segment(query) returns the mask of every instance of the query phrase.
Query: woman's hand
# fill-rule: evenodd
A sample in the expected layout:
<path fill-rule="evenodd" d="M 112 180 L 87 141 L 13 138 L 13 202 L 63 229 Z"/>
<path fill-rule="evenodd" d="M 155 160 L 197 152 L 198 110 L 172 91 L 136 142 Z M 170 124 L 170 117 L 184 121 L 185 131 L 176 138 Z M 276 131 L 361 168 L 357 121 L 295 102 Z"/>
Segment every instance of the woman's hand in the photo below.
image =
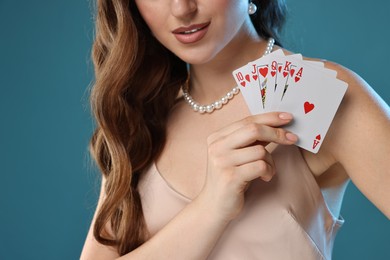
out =
<path fill-rule="evenodd" d="M 297 140 L 297 136 L 281 128 L 281 126 L 285 125 L 292 121 L 292 115 L 288 113 L 272 112 L 248 117 L 230 125 L 209 136 L 208 141 L 208 170 L 204 187 L 198 199 L 203 199 L 205 203 L 209 204 L 209 208 L 216 211 L 214 213 L 225 221 L 229 221 L 236 217 L 243 207 L 244 201 L 244 193 L 251 181 L 258 177 L 267 182 L 271 180 L 275 173 L 275 166 L 271 154 L 266 150 L 265 146 L 271 142 L 286 145 L 294 144 Z"/>
<path fill-rule="evenodd" d="M 275 173 L 275 167 L 271 156 L 265 147 L 268 143 L 273 142 L 286 145 L 295 143 L 297 136 L 287 132 L 280 127 L 289 123 L 292 119 L 291 114 L 273 112 L 249 117 L 228 126 L 209 136 L 208 140 L 208 170 L 204 187 L 198 197 L 190 203 L 182 210 L 163 228 L 141 246 L 119 259 L 206 259 L 214 247 L 230 220 L 237 216 L 243 206 L 244 200 L 244 193 L 249 184 L 253 179 L 260 178 L 266 181 L 270 181 Z M 108 247 L 97 244 L 90 230 L 82 259 L 95 259 L 110 255 L 114 258 L 116 253 Z M 192 242 L 196 240 L 196 247 Z M 102 192 L 101 198 L 105 196 Z"/>

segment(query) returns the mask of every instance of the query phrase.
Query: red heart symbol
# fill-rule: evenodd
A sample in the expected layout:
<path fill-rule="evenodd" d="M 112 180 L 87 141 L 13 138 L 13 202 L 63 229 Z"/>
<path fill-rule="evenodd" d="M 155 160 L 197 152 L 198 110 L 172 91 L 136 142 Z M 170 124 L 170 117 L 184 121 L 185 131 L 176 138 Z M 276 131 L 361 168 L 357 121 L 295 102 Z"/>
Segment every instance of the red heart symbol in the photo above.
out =
<path fill-rule="evenodd" d="M 318 140 L 321 140 L 321 135 L 320 134 L 316 136 L 317 141 Z"/>
<path fill-rule="evenodd" d="M 300 77 L 295 77 L 295 82 L 298 82 L 300 79 Z"/>
<path fill-rule="evenodd" d="M 240 83 L 244 88 L 246 84 L 246 83 L 247 82 L 243 81 Z"/>
<path fill-rule="evenodd" d="M 260 73 L 263 77 L 267 77 L 266 76 L 268 72 L 268 67 L 264 67 L 266 68 L 260 68 L 259 71 Z"/>
<path fill-rule="evenodd" d="M 276 73 L 275 71 L 271 71 L 272 78 L 273 77 L 277 74 Z"/>
<path fill-rule="evenodd" d="M 286 77 L 288 74 L 288 72 L 283 72 L 283 76 Z"/>
<path fill-rule="evenodd" d="M 295 71 L 296 70 L 292 69 L 290 71 L 290 75 L 293 76 L 293 75 Z"/>
<path fill-rule="evenodd" d="M 278 69 L 279 72 L 281 72 L 282 66 L 279 66 Z"/>
<path fill-rule="evenodd" d="M 247 73 L 247 75 L 245 75 L 245 79 L 249 82 L 250 82 L 250 77 Z"/>
<path fill-rule="evenodd" d="M 309 102 L 306 101 L 304 104 L 304 108 L 305 114 L 306 114 L 313 110 L 315 106 Z"/>
<path fill-rule="evenodd" d="M 256 80 L 257 80 L 258 76 L 256 75 L 252 75 L 253 79 Z"/>

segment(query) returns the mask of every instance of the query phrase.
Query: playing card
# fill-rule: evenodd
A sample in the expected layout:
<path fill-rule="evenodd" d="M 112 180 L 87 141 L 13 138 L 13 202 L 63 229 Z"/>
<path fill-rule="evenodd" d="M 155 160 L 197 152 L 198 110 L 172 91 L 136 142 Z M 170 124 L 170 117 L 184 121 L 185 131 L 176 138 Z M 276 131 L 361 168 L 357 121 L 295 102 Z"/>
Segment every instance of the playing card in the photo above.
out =
<path fill-rule="evenodd" d="M 279 111 L 286 111 L 292 113 L 294 117 L 293 123 L 284 128 L 296 134 L 300 138 L 296 144 L 300 147 L 312 152 L 317 153 L 339 106 L 347 88 L 347 83 L 331 76 L 301 62 L 302 63 L 295 63 L 296 72 L 292 73 L 291 80 L 295 82 L 290 84 L 290 89 L 286 92 L 282 102 L 279 105 Z"/>
<path fill-rule="evenodd" d="M 247 65 L 240 67 L 242 68 L 237 69 L 232 73 L 235 80 L 242 94 L 251 113 L 252 114 L 257 114 L 262 112 L 263 111 L 261 102 L 258 101 L 262 99 L 261 98 L 260 93 L 256 84 L 257 80 L 256 82 L 251 76 L 250 68 L 247 63 Z"/>

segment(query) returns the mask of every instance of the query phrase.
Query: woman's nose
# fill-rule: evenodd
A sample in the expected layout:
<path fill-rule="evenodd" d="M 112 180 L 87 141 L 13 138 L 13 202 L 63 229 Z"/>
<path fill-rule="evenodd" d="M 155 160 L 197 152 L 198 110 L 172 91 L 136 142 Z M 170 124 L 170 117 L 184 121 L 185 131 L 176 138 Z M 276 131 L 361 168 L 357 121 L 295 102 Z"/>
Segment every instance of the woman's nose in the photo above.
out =
<path fill-rule="evenodd" d="M 197 9 L 197 5 L 196 0 L 172 0 L 171 3 L 171 9 L 172 15 L 178 18 L 186 18 L 193 15 L 196 11 Z"/>

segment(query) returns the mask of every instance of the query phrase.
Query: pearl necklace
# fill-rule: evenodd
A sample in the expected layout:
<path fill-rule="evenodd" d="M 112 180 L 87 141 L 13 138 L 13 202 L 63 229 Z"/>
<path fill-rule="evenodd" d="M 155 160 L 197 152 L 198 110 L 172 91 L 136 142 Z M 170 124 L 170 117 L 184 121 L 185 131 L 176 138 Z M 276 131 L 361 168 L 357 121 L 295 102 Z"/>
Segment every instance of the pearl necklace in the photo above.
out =
<path fill-rule="evenodd" d="M 214 110 L 219 109 L 224 105 L 228 103 L 234 96 L 240 92 L 240 90 L 238 86 L 235 87 L 224 96 L 220 99 L 210 104 L 206 105 L 201 105 L 196 102 L 188 92 L 188 84 L 185 84 L 187 85 L 182 87 L 182 88 L 184 100 L 190 105 L 195 112 L 204 113 L 212 113 Z M 273 38 L 270 38 L 268 42 L 267 47 L 263 55 L 263 56 L 267 55 L 271 53 L 275 42 Z"/>

